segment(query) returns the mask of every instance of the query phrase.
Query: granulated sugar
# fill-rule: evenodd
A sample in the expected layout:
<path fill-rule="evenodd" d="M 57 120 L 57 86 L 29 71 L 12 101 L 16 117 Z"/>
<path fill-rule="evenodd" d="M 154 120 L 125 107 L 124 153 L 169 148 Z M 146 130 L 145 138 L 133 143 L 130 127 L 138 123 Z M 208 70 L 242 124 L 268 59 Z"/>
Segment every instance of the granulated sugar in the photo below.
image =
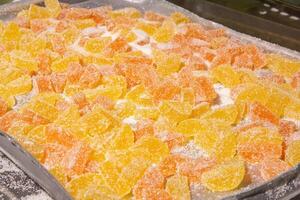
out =
<path fill-rule="evenodd" d="M 16 199 L 45 200 L 51 200 L 51 198 L 32 180 L 21 170 L 13 163 L 1 152 L 0 153 L 0 200 L 4 199 L 8 199 L 12 200 Z"/>

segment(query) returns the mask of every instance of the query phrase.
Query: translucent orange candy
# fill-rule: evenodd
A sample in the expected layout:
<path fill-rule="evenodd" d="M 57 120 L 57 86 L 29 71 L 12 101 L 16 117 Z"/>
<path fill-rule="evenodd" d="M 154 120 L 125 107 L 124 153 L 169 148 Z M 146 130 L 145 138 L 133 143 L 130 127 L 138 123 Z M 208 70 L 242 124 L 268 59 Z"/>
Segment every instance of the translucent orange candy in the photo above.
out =
<path fill-rule="evenodd" d="M 290 168 L 289 164 L 282 160 L 278 159 L 271 159 L 265 158 L 260 164 L 260 171 L 262 178 L 266 181 L 267 181 L 282 173 L 286 171 Z"/>
<path fill-rule="evenodd" d="M 18 113 L 12 110 L 6 113 L 2 116 L 1 115 L 0 122 L 0 130 L 5 131 L 7 131 L 14 121 L 14 120 L 18 119 Z"/>
<path fill-rule="evenodd" d="M 261 104 L 256 102 L 255 102 L 250 105 L 249 114 L 251 120 L 256 121 L 256 120 L 269 122 L 273 124 L 278 125 L 279 123 L 279 118 L 273 114 L 270 110 Z"/>
<path fill-rule="evenodd" d="M 6 113 L 8 109 L 8 106 L 5 100 L 1 97 L 0 98 L 0 117 Z"/>
<path fill-rule="evenodd" d="M 271 158 L 280 158 L 282 154 L 282 144 L 283 140 L 281 135 L 277 132 L 273 130 L 263 127 L 255 127 L 239 134 L 237 142 L 238 140 L 237 150 L 239 155 L 244 159 L 249 162 L 253 163 L 258 162 L 264 158 L 266 157 Z"/>
<path fill-rule="evenodd" d="M 222 164 L 216 166 L 206 172 L 203 173 L 201 180 L 202 184 L 207 188 L 212 191 L 228 191 L 232 190 L 236 188 L 240 185 L 244 178 L 245 174 L 245 167 L 243 161 L 241 161 L 237 159 L 233 159 Z"/>

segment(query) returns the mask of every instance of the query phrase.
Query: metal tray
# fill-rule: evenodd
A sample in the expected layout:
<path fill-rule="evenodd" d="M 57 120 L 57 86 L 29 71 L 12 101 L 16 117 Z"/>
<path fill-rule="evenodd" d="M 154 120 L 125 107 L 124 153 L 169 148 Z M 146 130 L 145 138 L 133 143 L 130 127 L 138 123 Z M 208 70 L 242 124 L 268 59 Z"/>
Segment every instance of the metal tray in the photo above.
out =
<path fill-rule="evenodd" d="M 192 21 L 199 23 L 208 28 L 225 28 L 231 36 L 237 38 L 245 43 L 253 43 L 265 50 L 267 52 L 271 52 L 278 53 L 287 57 L 300 59 L 300 53 L 262 40 L 230 29 L 220 24 L 202 18 L 184 9 L 164 0 L 92 0 L 72 5 L 73 6 L 91 8 L 103 5 L 111 5 L 115 8 L 134 7 L 142 11 L 151 10 L 167 15 L 175 11 L 181 12 L 190 17 Z M 205 191 L 200 187 L 201 193 L 199 193 L 199 187 L 192 187 L 192 195 L 193 199 L 221 199 L 219 198 L 230 199 L 260 200 L 267 199 L 287 199 L 300 198 L 300 197 L 295 197 L 300 194 L 300 163 L 299 165 L 268 182 L 258 185 L 244 187 L 236 191 L 228 193 L 212 193 Z M 11 138 L 4 134 L 0 134 L 0 149 L 14 162 L 23 170 L 51 196 L 55 199 L 70 199 L 63 189 L 47 171 L 32 157 L 25 151 Z M 0 7 L 0 19 L 5 20 L 11 19 L 17 12 L 26 7 L 31 3 L 41 3 L 41 0 L 26 0 L 24 1 L 1 6 Z M 70 0 L 69 3 L 74 2 Z"/>

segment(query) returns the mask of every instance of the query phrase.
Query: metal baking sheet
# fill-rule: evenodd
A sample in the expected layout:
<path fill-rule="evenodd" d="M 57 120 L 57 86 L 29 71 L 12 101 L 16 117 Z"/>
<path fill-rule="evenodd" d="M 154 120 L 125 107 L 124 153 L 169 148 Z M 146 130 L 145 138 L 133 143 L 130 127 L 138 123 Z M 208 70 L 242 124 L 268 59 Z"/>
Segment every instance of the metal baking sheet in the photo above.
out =
<path fill-rule="evenodd" d="M 72 6 L 92 8 L 104 5 L 112 5 L 114 9 L 126 7 L 134 7 L 142 11 L 150 10 L 167 15 L 175 11 L 181 12 L 190 17 L 193 22 L 199 23 L 208 28 L 225 28 L 231 36 L 236 38 L 245 43 L 253 43 L 268 52 L 273 52 L 292 58 L 300 59 L 300 53 L 262 40 L 233 30 L 214 22 L 200 17 L 184 9 L 164 0 L 92 0 L 81 3 L 72 5 Z M 258 185 L 244 187 L 239 190 L 228 193 L 213 193 L 206 191 L 200 186 L 196 186 L 191 188 L 193 199 L 245 199 L 249 200 L 251 199 L 255 200 L 262 199 L 291 199 L 300 194 L 300 165 L 299 165 L 284 173 L 278 177 L 268 182 Z M 0 19 L 7 20 L 11 19 L 16 13 L 22 9 L 27 7 L 30 2 L 37 3 L 43 2 L 40 0 L 28 0 L 24 2 L 13 3 L 8 5 L 0 6 Z M 27 172 L 30 177 L 38 183 L 39 183 L 39 178 L 33 173 L 29 173 Z M 24 170 L 26 166 L 22 163 L 14 160 L 19 167 Z M 9 149 L 12 145 L 8 145 L 4 151 L 4 153 L 8 154 L 13 150 Z M 50 193 L 45 187 L 43 188 L 49 193 Z M 18 148 L 19 151 L 24 151 L 20 148 Z M 14 154 L 9 156 L 13 158 Z"/>

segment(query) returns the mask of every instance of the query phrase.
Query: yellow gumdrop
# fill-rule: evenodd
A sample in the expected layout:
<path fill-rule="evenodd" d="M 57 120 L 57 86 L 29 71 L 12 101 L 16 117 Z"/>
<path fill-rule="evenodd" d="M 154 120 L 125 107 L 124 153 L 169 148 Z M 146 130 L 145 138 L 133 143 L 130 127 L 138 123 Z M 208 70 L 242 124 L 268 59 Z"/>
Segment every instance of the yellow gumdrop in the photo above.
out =
<path fill-rule="evenodd" d="M 63 127 L 70 128 L 72 128 L 73 124 L 77 122 L 80 118 L 80 113 L 78 107 L 74 105 L 73 105 L 64 111 L 60 113 L 59 113 L 58 117 L 54 122 L 54 123 L 59 125 Z"/>
<path fill-rule="evenodd" d="M 86 43 L 85 44 L 84 48 L 88 51 L 92 53 L 101 53 L 102 51 L 105 47 L 106 46 L 111 42 L 111 38 L 109 37 L 102 37 L 100 38 L 92 38 L 88 39 Z"/>
<path fill-rule="evenodd" d="M 58 181 L 58 182 L 64 186 L 65 186 L 68 181 L 68 179 L 65 171 L 62 167 L 58 166 L 55 167 L 51 169 L 49 169 L 50 174 L 52 174 Z"/>
<path fill-rule="evenodd" d="M 111 144 L 110 144 L 112 149 L 120 150 L 123 149 L 127 149 L 133 145 L 134 143 L 134 135 L 129 125 L 124 125 L 121 129 L 117 131 L 112 140 Z"/>
<path fill-rule="evenodd" d="M 133 115 L 135 111 L 136 107 L 134 103 L 130 101 L 126 100 L 119 100 L 115 105 L 114 110 L 116 115 L 122 119 L 126 118 Z"/>
<path fill-rule="evenodd" d="M 74 25 L 79 29 L 81 30 L 91 27 L 95 27 L 97 25 L 95 21 L 92 19 L 83 19 L 81 20 L 82 19 L 74 21 Z"/>
<path fill-rule="evenodd" d="M 146 90 L 145 86 L 141 85 L 136 85 L 129 91 L 128 92 L 125 96 L 126 99 L 131 101 L 137 104 L 144 106 L 153 106 L 154 104 L 151 94 Z"/>
<path fill-rule="evenodd" d="M 191 88 L 182 88 L 181 91 L 181 99 L 183 102 L 187 102 L 192 105 L 194 106 L 195 104 L 195 93 L 193 89 Z"/>
<path fill-rule="evenodd" d="M 146 136 L 141 138 L 133 145 L 132 150 L 138 149 L 142 149 L 146 150 L 150 152 L 151 160 L 153 162 L 157 163 L 163 159 L 169 154 L 169 150 L 167 145 L 158 139 L 152 136 Z"/>
<path fill-rule="evenodd" d="M 38 6 L 33 4 L 31 4 L 28 11 L 28 15 L 30 19 L 35 19 L 48 18 L 50 17 L 50 13 L 49 10 L 43 7 Z"/>
<path fill-rule="evenodd" d="M 161 26 L 156 30 L 153 36 L 153 37 L 157 42 L 166 43 L 170 41 L 173 37 L 175 35 L 176 25 L 173 21 L 173 20 L 168 19 L 170 20 L 165 20 Z"/>
<path fill-rule="evenodd" d="M 4 99 L 8 105 L 9 108 L 12 108 L 15 104 L 15 100 L 14 96 L 11 95 L 11 91 L 5 86 L 1 84 L 0 85 L 0 97 Z"/>
<path fill-rule="evenodd" d="M 293 118 L 299 120 L 300 120 L 300 103 L 299 101 L 296 101 L 292 102 L 288 105 L 287 106 L 284 110 L 284 116 L 288 118 Z"/>
<path fill-rule="evenodd" d="M 61 10 L 61 8 L 60 4 L 58 0 L 45 0 L 44 2 L 46 6 L 46 7 L 49 11 L 51 15 L 51 17 L 55 17 L 54 18 L 58 16 L 60 14 Z"/>
<path fill-rule="evenodd" d="M 135 111 L 134 114 L 134 116 L 138 119 L 143 119 L 143 118 L 156 120 L 159 116 L 159 109 L 158 111 L 157 107 L 140 107 L 138 106 Z"/>
<path fill-rule="evenodd" d="M 201 123 L 199 119 L 198 119 L 193 118 L 189 119 L 182 121 L 178 124 L 176 128 L 176 132 L 180 133 L 186 136 L 193 136 L 197 135 L 200 129 L 202 128 Z"/>
<path fill-rule="evenodd" d="M 32 81 L 30 76 L 28 75 L 24 75 L 26 76 L 22 76 L 17 79 L 12 81 L 7 84 L 8 89 L 10 90 L 12 95 L 18 95 L 25 94 L 31 91 L 32 89 Z"/>
<path fill-rule="evenodd" d="M 173 73 L 178 72 L 181 67 L 182 61 L 181 63 L 181 58 L 179 55 L 171 53 L 171 54 L 164 53 L 163 51 L 153 49 L 153 58 L 154 62 L 157 66 L 157 72 L 162 76 L 167 76 Z"/>
<path fill-rule="evenodd" d="M 238 159 L 234 159 L 221 164 L 216 166 L 210 170 L 203 173 L 201 179 L 202 184 L 207 188 L 212 191 L 217 192 L 228 191 L 232 190 L 236 188 L 240 185 L 244 178 L 245 174 L 245 167 L 243 161 L 237 160 Z"/>
<path fill-rule="evenodd" d="M 60 59 L 54 61 L 51 65 L 51 70 L 55 72 L 63 72 L 67 70 L 69 64 L 73 62 L 79 62 L 79 60 L 78 56 L 74 55 L 70 55 L 72 56 L 67 56 Z"/>
<path fill-rule="evenodd" d="M 59 100 L 63 100 L 63 98 L 60 94 L 53 92 L 42 92 L 44 93 L 40 93 L 33 97 L 32 98 L 31 100 L 32 102 L 37 101 L 41 101 L 46 102 L 51 105 L 53 106 L 57 105 L 56 104 Z"/>
<path fill-rule="evenodd" d="M 6 67 L 2 69 L 0 69 L 0 84 L 6 84 L 22 76 L 23 74 L 20 69 L 12 67 Z"/>
<path fill-rule="evenodd" d="M 122 17 L 139 18 L 141 17 L 141 12 L 135 8 L 128 7 L 126 8 L 118 9 L 111 12 L 110 15 L 113 18 Z"/>
<path fill-rule="evenodd" d="M 23 70 L 28 70 L 30 72 L 37 71 L 38 69 L 38 62 L 28 53 L 24 51 L 19 50 L 15 50 L 10 53 L 13 64 L 17 67 Z"/>
<path fill-rule="evenodd" d="M 281 74 L 287 77 L 292 77 L 296 72 L 300 71 L 300 61 L 298 60 L 296 60 L 285 58 L 277 54 L 271 54 L 267 55 L 267 67 L 276 73 Z"/>
<path fill-rule="evenodd" d="M 206 113 L 201 116 L 201 119 L 208 120 L 220 120 L 229 125 L 236 123 L 237 116 L 238 114 L 238 110 L 236 106 L 234 105 L 229 105 L 227 106 L 226 106 L 212 110 Z"/>
<path fill-rule="evenodd" d="M 33 111 L 39 115 L 43 117 L 51 122 L 53 122 L 58 116 L 58 112 L 59 112 L 56 107 L 43 101 L 37 100 L 38 101 L 31 102 L 26 105 L 25 108 L 27 108 Z"/>
<path fill-rule="evenodd" d="M 217 142 L 214 154 L 215 157 L 218 162 L 222 162 L 233 158 L 236 154 L 237 150 L 237 135 L 231 131 L 229 129 L 222 138 Z"/>
<path fill-rule="evenodd" d="M 167 179 L 166 186 L 166 191 L 171 195 L 172 199 L 177 200 L 190 200 L 191 198 L 189 186 L 188 179 L 187 177 L 177 174 Z"/>
<path fill-rule="evenodd" d="M 182 13 L 178 12 L 173 12 L 170 17 L 171 17 L 176 24 L 185 23 L 191 22 L 190 21 L 190 19 Z"/>
<path fill-rule="evenodd" d="M 234 70 L 230 65 L 220 65 L 212 69 L 211 73 L 214 80 L 222 84 L 226 87 L 230 87 L 229 88 L 236 86 L 240 83 L 239 74 L 236 72 Z"/>
<path fill-rule="evenodd" d="M 161 105 L 159 107 L 161 114 L 162 115 L 166 117 L 172 122 L 176 123 L 188 118 L 190 115 L 192 111 L 192 107 L 189 103 L 185 102 L 174 101 L 170 100 L 172 101 L 163 101 Z"/>
<path fill-rule="evenodd" d="M 154 34 L 157 28 L 157 25 L 149 23 L 143 22 L 144 21 L 140 21 L 136 24 L 136 28 L 141 30 L 143 31 L 151 36 Z"/>
<path fill-rule="evenodd" d="M 209 103 L 205 102 L 198 104 L 197 105 L 193 107 L 191 116 L 194 117 L 201 117 L 202 115 L 210 110 L 210 106 Z"/>
<path fill-rule="evenodd" d="M 300 161 L 300 140 L 298 140 L 291 142 L 288 146 L 286 152 L 286 156 L 285 158 L 288 163 L 293 166 L 296 166 Z"/>

